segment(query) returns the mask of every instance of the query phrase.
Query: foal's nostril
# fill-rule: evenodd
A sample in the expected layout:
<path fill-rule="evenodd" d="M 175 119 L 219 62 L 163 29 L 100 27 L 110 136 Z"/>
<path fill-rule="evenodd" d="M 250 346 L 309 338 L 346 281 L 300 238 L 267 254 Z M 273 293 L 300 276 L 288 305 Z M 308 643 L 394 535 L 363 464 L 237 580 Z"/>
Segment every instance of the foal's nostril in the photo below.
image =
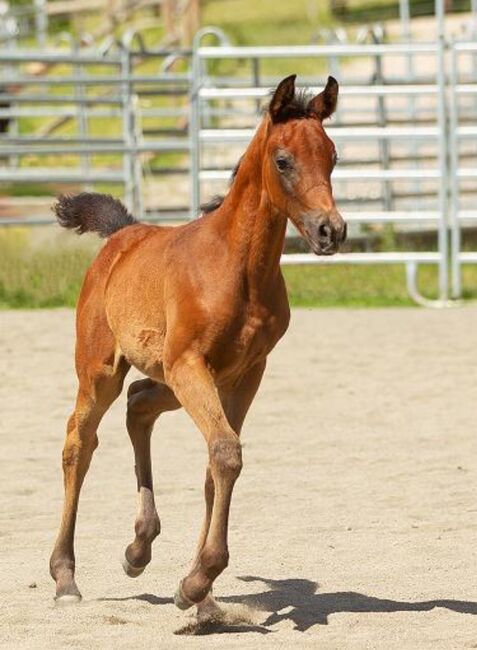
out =
<path fill-rule="evenodd" d="M 320 239 L 327 240 L 331 240 L 332 232 L 332 230 L 330 226 L 326 224 L 321 224 L 318 229 L 318 232 Z"/>

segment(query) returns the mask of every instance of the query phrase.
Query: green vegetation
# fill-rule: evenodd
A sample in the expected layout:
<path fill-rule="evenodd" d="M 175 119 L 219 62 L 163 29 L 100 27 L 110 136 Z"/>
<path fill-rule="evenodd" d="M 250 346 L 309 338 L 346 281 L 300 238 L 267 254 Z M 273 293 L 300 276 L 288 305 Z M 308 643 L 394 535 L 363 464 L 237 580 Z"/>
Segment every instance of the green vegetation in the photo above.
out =
<path fill-rule="evenodd" d="M 78 237 L 54 227 L 47 230 L 34 230 L 21 227 L 0 230 L 0 308 L 35 308 L 65 306 L 74 307 L 86 270 L 102 243 L 94 236 Z M 341 265 L 337 266 L 305 266 L 285 267 L 284 272 L 292 305 L 310 307 L 336 307 L 355 306 L 359 307 L 408 306 L 413 304 L 406 292 L 403 266 L 363 266 Z M 436 297 L 436 269 L 423 266 L 420 276 L 421 291 L 428 297 Z M 464 273 L 465 298 L 477 299 L 477 267 L 468 267 Z"/>
<path fill-rule="evenodd" d="M 85 271 L 93 258 L 99 241 L 88 237 L 83 240 L 74 239 L 69 233 L 32 230 L 25 227 L 0 229 L 0 308 L 28 308 L 67 306 L 74 306 L 82 283 Z"/>

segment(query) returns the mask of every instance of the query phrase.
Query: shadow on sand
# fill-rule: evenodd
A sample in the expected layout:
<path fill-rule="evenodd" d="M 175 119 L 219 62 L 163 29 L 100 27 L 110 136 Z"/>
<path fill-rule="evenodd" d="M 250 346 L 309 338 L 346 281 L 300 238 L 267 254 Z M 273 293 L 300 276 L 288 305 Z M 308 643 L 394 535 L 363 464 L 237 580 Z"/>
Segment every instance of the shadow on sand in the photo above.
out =
<path fill-rule="evenodd" d="M 238 603 L 271 613 L 262 625 L 268 627 L 284 620 L 293 621 L 295 630 L 304 631 L 315 625 L 326 625 L 330 614 L 347 612 L 366 613 L 388 613 L 406 611 L 424 612 L 439 607 L 460 613 L 477 615 L 477 602 L 446 599 L 416 602 L 399 601 L 378 598 L 355 592 L 316 593 L 318 583 L 305 579 L 296 579 L 274 580 L 251 576 L 239 577 L 243 582 L 261 582 L 269 589 L 256 594 L 226 597 L 220 601 L 230 603 Z"/>
<path fill-rule="evenodd" d="M 177 631 L 176 634 L 191 634 L 200 635 L 225 633 L 254 632 L 265 634 L 274 632 L 269 628 L 282 621 L 292 621 L 295 630 L 304 632 L 314 625 L 327 625 L 329 614 L 340 613 L 388 613 L 409 611 L 424 612 L 438 607 L 462 614 L 477 615 L 477 602 L 446 599 L 412 602 L 378 598 L 355 592 L 317 593 L 318 583 L 305 579 L 293 579 L 275 580 L 252 576 L 238 577 L 242 582 L 261 583 L 267 588 L 263 592 L 218 598 L 219 605 L 230 604 L 243 607 L 232 613 L 225 606 L 222 617 L 199 621 L 193 621 Z M 173 602 L 171 598 L 158 597 L 150 594 L 142 594 L 130 597 L 101 599 L 110 601 L 141 600 L 154 605 L 169 604 Z M 255 621 L 257 610 L 269 614 L 265 620 L 259 624 Z"/>

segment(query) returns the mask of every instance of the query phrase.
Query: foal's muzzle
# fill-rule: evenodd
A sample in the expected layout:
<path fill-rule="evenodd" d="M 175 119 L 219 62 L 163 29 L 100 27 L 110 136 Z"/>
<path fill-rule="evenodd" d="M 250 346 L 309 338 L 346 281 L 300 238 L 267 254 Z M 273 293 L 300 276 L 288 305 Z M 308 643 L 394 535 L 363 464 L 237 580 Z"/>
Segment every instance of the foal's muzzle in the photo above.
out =
<path fill-rule="evenodd" d="M 316 217 L 308 216 L 303 217 L 304 233 L 314 253 L 318 255 L 331 255 L 337 252 L 346 239 L 347 233 L 347 225 L 339 213 L 337 212 L 330 215 Z"/>

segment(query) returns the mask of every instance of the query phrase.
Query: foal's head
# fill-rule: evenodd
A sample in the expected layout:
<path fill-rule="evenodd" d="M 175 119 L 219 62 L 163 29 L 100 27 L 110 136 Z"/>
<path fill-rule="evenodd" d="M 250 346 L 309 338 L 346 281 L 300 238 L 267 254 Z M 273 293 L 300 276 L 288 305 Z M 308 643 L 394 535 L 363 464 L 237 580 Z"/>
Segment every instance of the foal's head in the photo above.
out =
<path fill-rule="evenodd" d="M 295 93 L 295 74 L 284 79 L 274 92 L 268 111 L 269 126 L 262 172 L 262 176 L 271 203 L 281 213 L 288 217 L 307 241 L 316 254 L 327 255 L 335 253 L 346 238 L 346 224 L 336 208 L 332 193 L 331 173 L 338 159 L 334 145 L 324 131 L 322 122 L 334 112 L 337 103 L 338 83 L 330 76 L 323 91 L 313 98 Z"/>

